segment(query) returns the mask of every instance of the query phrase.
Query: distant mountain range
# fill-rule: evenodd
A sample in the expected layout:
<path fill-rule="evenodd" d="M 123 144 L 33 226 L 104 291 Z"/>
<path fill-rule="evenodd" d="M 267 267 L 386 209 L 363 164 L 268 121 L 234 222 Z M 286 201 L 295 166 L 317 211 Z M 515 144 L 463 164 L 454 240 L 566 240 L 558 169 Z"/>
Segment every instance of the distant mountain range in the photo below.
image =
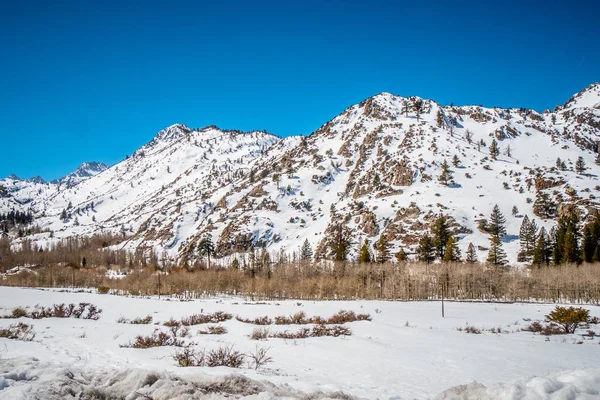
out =
<path fill-rule="evenodd" d="M 373 242 L 384 234 L 395 247 L 411 253 L 421 235 L 440 212 L 449 216 L 463 253 L 469 242 L 475 244 L 482 260 L 489 245 L 488 235 L 478 230 L 478 220 L 488 216 L 496 203 L 506 216 L 508 234 L 503 243 L 512 262 L 517 257 L 519 227 L 524 215 L 537 219 L 538 225 L 550 227 L 554 222 L 534 216 L 532 206 L 539 192 L 546 193 L 558 203 L 578 206 L 584 216 L 599 207 L 600 167 L 595 164 L 600 136 L 600 84 L 596 83 L 576 94 L 563 105 L 542 113 L 522 108 L 488 108 L 476 106 L 441 106 L 432 100 L 381 93 L 352 106 L 308 136 L 280 137 L 264 132 L 226 131 L 213 126 L 195 130 L 179 124 L 166 128 L 128 158 L 110 167 L 100 163 L 85 163 L 63 179 L 47 183 L 37 177 L 22 181 L 13 175 L 0 181 L 7 195 L 0 197 L 0 212 L 12 209 L 33 211 L 41 227 L 54 231 L 54 239 L 110 231 L 127 235 L 120 247 L 131 250 L 151 249 L 182 261 L 197 257 L 196 246 L 200 238 L 210 233 L 222 257 L 258 246 L 274 252 L 296 252 L 307 239 L 318 256 L 327 256 L 326 239 L 340 222 L 354 232 L 355 248 L 366 239 Z M 450 167 L 450 180 L 442 183 L 439 178 L 445 160 Z M 494 139 L 501 153 L 493 160 L 489 148 Z M 575 161 L 582 156 L 586 171 L 575 171 Z M 41 243 L 51 240 L 48 232 L 33 237 Z M 66 220 L 60 218 L 64 209 L 69 216 Z"/>

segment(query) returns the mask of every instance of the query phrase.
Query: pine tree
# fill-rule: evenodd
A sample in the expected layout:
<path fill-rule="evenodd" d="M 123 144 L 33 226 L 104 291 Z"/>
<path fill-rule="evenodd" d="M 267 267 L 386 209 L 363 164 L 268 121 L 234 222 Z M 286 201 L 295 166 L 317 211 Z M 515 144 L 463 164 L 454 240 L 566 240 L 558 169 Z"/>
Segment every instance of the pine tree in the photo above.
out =
<path fill-rule="evenodd" d="M 461 163 L 461 162 L 457 155 L 455 154 L 452 159 L 452 163 L 454 167 L 459 167 Z"/>
<path fill-rule="evenodd" d="M 560 157 L 559 156 L 556 160 L 556 168 L 560 170 L 564 169 L 562 167 L 562 161 Z"/>
<path fill-rule="evenodd" d="M 557 207 L 555 202 L 553 201 L 548 193 L 542 191 L 538 191 L 536 195 L 536 199 L 533 205 L 533 213 L 537 216 L 544 219 L 551 219 L 555 217 L 557 212 Z"/>
<path fill-rule="evenodd" d="M 509 143 L 506 148 L 505 153 L 508 157 L 512 157 L 512 149 Z"/>
<path fill-rule="evenodd" d="M 583 229 L 582 242 L 581 249 L 582 247 L 582 257 L 583 261 L 588 262 L 588 263 L 593 261 L 594 254 L 598 246 L 597 242 L 593 236 L 591 224 L 587 224 Z"/>
<path fill-rule="evenodd" d="M 380 174 L 375 173 L 373 180 L 373 186 L 375 189 L 379 189 L 381 185 L 381 181 L 379 175 Z"/>
<path fill-rule="evenodd" d="M 352 236 L 350 230 L 342 224 L 338 223 L 334 228 L 334 232 L 333 236 L 329 241 L 328 246 L 330 249 L 335 261 L 343 262 L 347 260 L 347 257 L 353 242 L 352 241 Z"/>
<path fill-rule="evenodd" d="M 239 261 L 236 256 L 231 263 L 231 268 L 235 270 L 239 270 L 240 269 L 240 265 Z"/>
<path fill-rule="evenodd" d="M 533 255 L 532 264 L 537 265 L 547 265 L 551 262 L 552 250 L 551 243 L 544 227 L 542 227 L 537 238 L 536 243 L 535 249 Z"/>
<path fill-rule="evenodd" d="M 300 250 L 300 260 L 305 262 L 309 262 L 312 260 L 313 256 L 313 251 L 309 242 L 306 238 Z"/>
<path fill-rule="evenodd" d="M 441 184 L 448 186 L 452 181 L 452 173 L 449 168 L 449 166 L 446 160 L 444 160 L 441 166 L 442 170 L 438 179 Z"/>
<path fill-rule="evenodd" d="M 490 240 L 491 244 L 486 261 L 495 265 L 505 265 L 507 262 L 506 254 L 502 247 L 502 243 L 499 237 L 493 235 Z"/>
<path fill-rule="evenodd" d="M 420 99 L 416 99 L 413 104 L 413 108 L 415 112 L 417 120 L 418 122 L 420 119 L 420 115 L 423 110 L 423 101 Z"/>
<path fill-rule="evenodd" d="M 496 160 L 500 152 L 497 141 L 494 139 L 493 139 L 490 145 L 489 150 L 490 155 L 493 160 Z"/>
<path fill-rule="evenodd" d="M 198 246 L 198 250 L 201 256 L 206 256 L 207 258 L 207 262 L 209 270 L 210 268 L 210 259 L 212 255 L 213 255 L 215 251 L 215 247 L 212 241 L 212 238 L 210 234 L 206 234 L 203 239 L 199 242 Z"/>
<path fill-rule="evenodd" d="M 451 236 L 447 220 L 444 214 L 440 214 L 440 215 L 435 221 L 431 228 L 432 242 L 435 249 L 435 258 L 443 259 L 446 249 L 446 245 Z"/>
<path fill-rule="evenodd" d="M 528 262 L 532 260 L 535 248 L 535 244 L 537 233 L 537 226 L 534 220 L 530 221 L 527 215 L 523 218 L 519 233 L 520 243 L 520 257 L 519 261 L 524 262 Z"/>
<path fill-rule="evenodd" d="M 417 250 L 417 256 L 418 260 L 424 262 L 428 264 L 435 260 L 435 250 L 434 246 L 433 241 L 429 235 L 425 234 L 420 240 Z"/>
<path fill-rule="evenodd" d="M 272 181 L 276 183 L 278 190 L 280 186 L 281 176 L 279 173 L 274 173 L 272 176 Z"/>
<path fill-rule="evenodd" d="M 478 261 L 477 253 L 475 247 L 472 243 L 469 243 L 466 253 L 466 256 L 465 261 L 468 263 L 474 263 Z"/>
<path fill-rule="evenodd" d="M 438 128 L 442 128 L 444 124 L 444 117 L 442 112 L 440 111 L 442 110 L 438 110 L 436 118 L 436 123 Z"/>
<path fill-rule="evenodd" d="M 519 211 L 516 205 L 512 207 L 512 213 L 513 217 L 516 217 L 518 215 Z"/>
<path fill-rule="evenodd" d="M 391 256 L 390 251 L 391 246 L 388 241 L 385 235 L 381 233 L 377 246 L 377 262 L 382 264 L 390 260 Z"/>
<path fill-rule="evenodd" d="M 443 259 L 444 262 L 460 262 L 461 256 L 461 252 L 458 246 L 458 240 L 452 236 L 447 240 L 445 252 Z"/>
<path fill-rule="evenodd" d="M 579 174 L 583 174 L 587 168 L 584 160 L 582 156 L 579 156 L 576 162 L 575 167 L 577 173 Z"/>
<path fill-rule="evenodd" d="M 487 229 L 490 234 L 494 237 L 501 239 L 506 235 L 506 230 L 505 226 L 506 220 L 504 216 L 499 209 L 498 205 L 495 205 L 490 216 L 490 218 Z"/>
<path fill-rule="evenodd" d="M 61 220 L 64 222 L 66 222 L 67 218 L 67 213 L 65 209 L 63 209 L 61 215 Z"/>
<path fill-rule="evenodd" d="M 596 165 L 600 165 L 600 153 L 598 154 L 597 155 L 595 159 L 595 163 Z"/>
<path fill-rule="evenodd" d="M 407 260 L 407 256 L 403 248 L 400 248 L 398 252 L 397 252 L 395 257 L 398 262 L 402 262 Z"/>
<path fill-rule="evenodd" d="M 359 250 L 358 263 L 370 263 L 372 258 L 371 255 L 369 248 L 369 243 L 367 239 L 365 239 L 363 244 Z"/>

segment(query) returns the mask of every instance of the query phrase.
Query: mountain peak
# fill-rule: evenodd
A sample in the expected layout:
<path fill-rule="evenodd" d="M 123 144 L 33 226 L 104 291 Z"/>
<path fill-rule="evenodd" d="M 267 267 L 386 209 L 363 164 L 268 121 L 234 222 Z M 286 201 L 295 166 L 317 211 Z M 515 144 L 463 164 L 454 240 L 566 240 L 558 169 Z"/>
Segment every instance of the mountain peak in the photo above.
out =
<path fill-rule="evenodd" d="M 59 179 L 51 181 L 52 183 L 59 184 L 65 184 L 69 187 L 75 186 L 82 181 L 87 179 L 100 173 L 109 168 L 109 166 L 103 163 L 99 162 L 91 161 L 93 162 L 84 162 L 73 172 Z"/>
<path fill-rule="evenodd" d="M 597 83 L 593 83 L 573 96 L 564 104 L 563 108 L 579 108 L 583 107 L 594 108 L 600 108 L 600 82 L 595 82 Z"/>

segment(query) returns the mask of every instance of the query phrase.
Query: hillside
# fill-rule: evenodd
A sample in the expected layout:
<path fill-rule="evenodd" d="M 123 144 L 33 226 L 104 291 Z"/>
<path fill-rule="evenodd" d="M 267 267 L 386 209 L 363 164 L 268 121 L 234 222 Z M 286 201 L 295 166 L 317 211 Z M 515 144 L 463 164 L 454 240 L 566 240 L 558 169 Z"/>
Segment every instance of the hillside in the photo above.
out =
<path fill-rule="evenodd" d="M 495 203 L 508 219 L 504 247 L 513 263 L 519 246 L 518 234 L 523 215 L 536 218 L 538 225 L 550 227 L 553 220 L 534 216 L 533 207 L 537 194 L 545 193 L 562 205 L 576 205 L 585 215 L 599 206 L 597 195 L 599 167 L 594 163 L 600 134 L 600 84 L 593 84 L 550 112 L 470 106 L 442 106 L 431 100 L 381 93 L 352 106 L 308 136 L 281 138 L 262 132 L 223 131 L 215 127 L 194 130 L 178 124 L 167 128 L 127 159 L 72 186 L 11 179 L 0 180 L 6 190 L 0 196 L 0 213 L 12 209 L 34 212 L 37 224 L 46 232 L 33 236 L 42 243 L 75 235 L 88 235 L 108 231 L 126 236 L 120 247 L 130 250 L 154 249 L 158 255 L 186 261 L 197 260 L 196 245 L 205 234 L 211 235 L 221 257 L 265 246 L 272 254 L 296 252 L 307 238 L 319 257 L 328 257 L 327 239 L 340 223 L 352 230 L 354 243 L 351 258 L 365 238 L 373 243 L 384 234 L 397 250 L 402 246 L 409 254 L 435 217 L 442 213 L 449 215 L 463 253 L 470 242 L 478 248 L 479 258 L 484 260 L 490 237 L 477 229 L 479 219 L 488 217 Z M 449 163 L 452 177 L 446 184 L 438 180 L 444 160 Z M 587 169 L 580 174 L 574 169 L 577 158 L 583 156 Z M 489 148 L 494 139 L 501 153 L 493 160 Z M 513 216 L 511 212 L 515 205 L 519 212 Z M 557 158 L 565 162 L 558 169 Z"/>

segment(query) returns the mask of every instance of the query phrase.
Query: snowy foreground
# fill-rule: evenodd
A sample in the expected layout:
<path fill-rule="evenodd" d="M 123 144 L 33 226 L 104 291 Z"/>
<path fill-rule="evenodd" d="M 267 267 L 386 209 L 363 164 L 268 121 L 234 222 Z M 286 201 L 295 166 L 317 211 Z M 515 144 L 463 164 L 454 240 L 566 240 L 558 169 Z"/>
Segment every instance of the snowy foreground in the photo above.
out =
<path fill-rule="evenodd" d="M 259 303 L 239 298 L 208 299 L 188 302 L 133 298 L 85 293 L 62 293 L 44 290 L 0 287 L 0 315 L 8 314 L 13 307 L 91 302 L 104 310 L 99 320 L 59 319 L 0 319 L 0 329 L 20 321 L 32 324 L 37 335 L 32 343 L 0 338 L 0 399 L 210 399 L 233 398 L 274 399 L 285 398 L 462 399 L 600 399 L 599 339 L 582 338 L 583 330 L 573 335 L 545 337 L 519 330 L 529 323 L 523 319 L 540 320 L 555 306 L 547 304 L 512 304 L 446 303 L 446 319 L 441 319 L 439 302 L 378 302 L 374 301 L 334 302 L 291 301 Z M 330 316 L 343 309 L 372 314 L 373 320 L 348 323 L 353 335 L 349 337 L 331 337 L 290 340 L 274 339 L 257 342 L 248 337 L 255 326 L 232 319 L 221 324 L 229 331 L 224 335 L 196 335 L 201 325 L 191 327 L 191 340 L 200 349 L 231 345 L 242 352 L 252 352 L 257 346 L 268 347 L 274 362 L 259 370 L 219 368 L 180 368 L 171 357 L 177 350 L 172 347 L 145 349 L 119 348 L 141 334 L 148 335 L 159 326 L 116 323 L 119 317 L 135 318 L 151 314 L 155 323 L 203 312 L 225 311 L 246 318 L 285 315 L 303 311 L 309 316 Z M 456 329 L 468 325 L 482 329 L 501 328 L 502 333 L 467 334 Z M 271 331 L 296 331 L 299 326 L 270 326 Z M 592 315 L 600 316 L 599 307 L 590 307 Z"/>

